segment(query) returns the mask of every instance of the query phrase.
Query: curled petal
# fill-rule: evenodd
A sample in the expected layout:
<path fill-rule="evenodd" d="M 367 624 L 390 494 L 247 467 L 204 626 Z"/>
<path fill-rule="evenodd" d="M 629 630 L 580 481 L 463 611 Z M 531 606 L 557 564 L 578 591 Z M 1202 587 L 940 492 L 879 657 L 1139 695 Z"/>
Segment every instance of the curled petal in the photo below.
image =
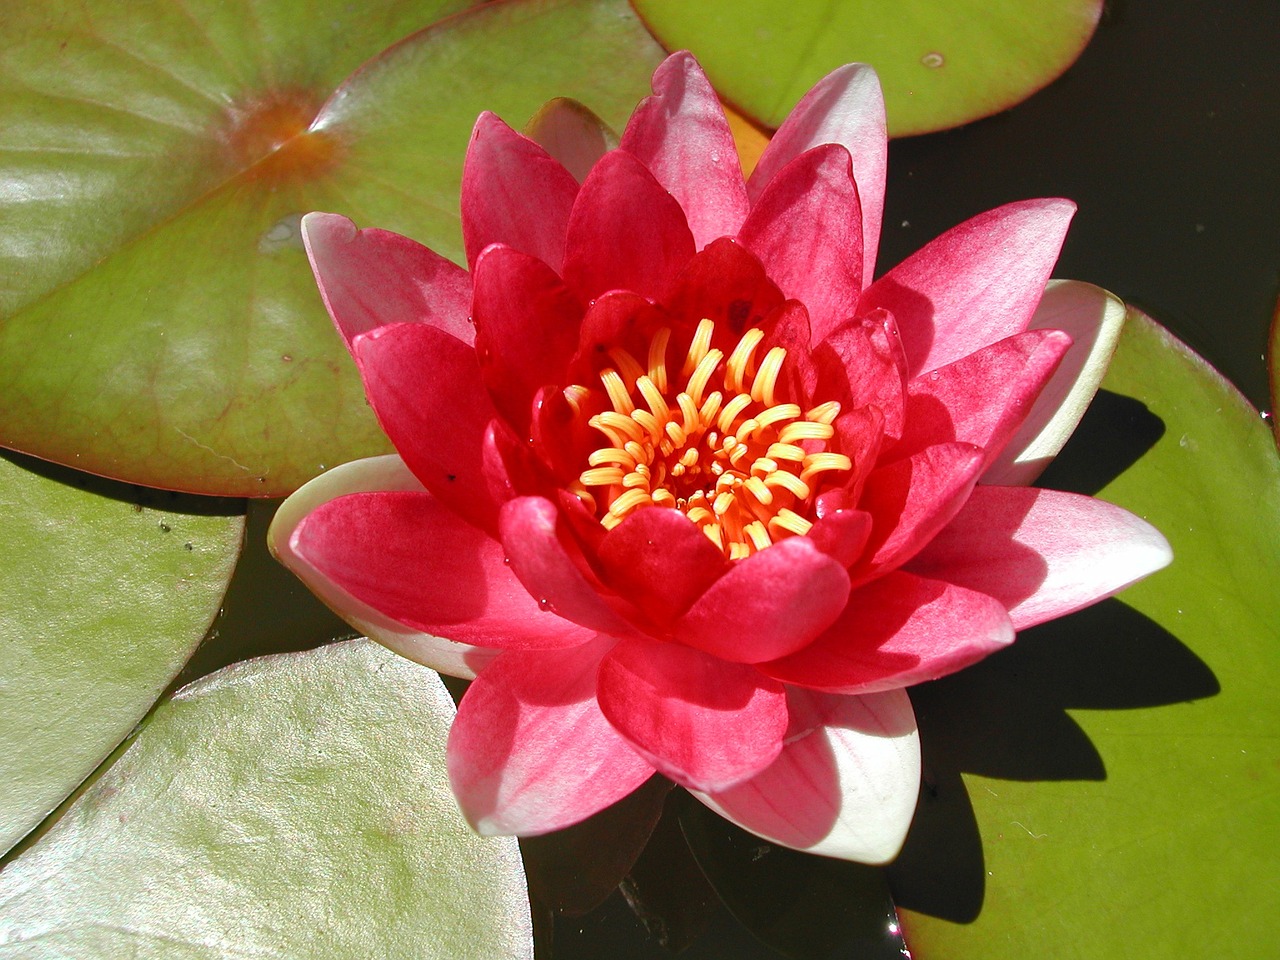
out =
<path fill-rule="evenodd" d="M 565 167 L 578 183 L 582 183 L 596 162 L 609 150 L 617 147 L 617 136 L 596 114 L 583 104 L 570 98 L 554 98 L 542 106 L 525 127 L 524 134 L 537 143 Z"/>
<path fill-rule="evenodd" d="M 309 513 L 328 502 L 353 493 L 377 491 L 424 491 L 422 485 L 397 455 L 390 455 L 355 461 L 335 468 L 308 482 L 283 502 L 274 516 L 267 535 L 268 545 L 273 554 L 335 612 L 359 631 L 405 657 L 449 675 L 470 679 L 497 654 L 495 650 L 449 640 L 411 627 L 392 618 L 359 599 L 324 574 L 295 551 L 292 544 L 294 532 Z"/>
<path fill-rule="evenodd" d="M 685 50 L 669 56 L 653 74 L 653 94 L 636 107 L 621 140 L 621 148 L 637 156 L 679 203 L 685 213 L 697 247 L 701 249 L 716 238 L 736 235 L 748 213 L 746 189 L 733 137 L 717 97 L 695 58 Z"/>
<path fill-rule="evenodd" d="M 622 149 L 604 155 L 582 186 L 569 219 L 563 277 L 585 303 L 611 290 L 626 289 L 653 300 L 660 300 L 694 252 L 694 242 L 681 207 L 637 158 Z"/>
<path fill-rule="evenodd" d="M 1120 507 L 1083 495 L 1034 488 L 978 486 L 960 512 L 908 566 L 911 572 L 956 584 L 993 596 L 1007 607 L 1015 629 L 1019 630 L 1065 615 L 1114 594 L 1168 564 L 1173 558 L 1167 542 L 1154 527 Z"/>
<path fill-rule="evenodd" d="M 288 537 L 287 548 L 295 566 L 304 565 L 383 617 L 420 632 L 481 647 L 547 649 L 583 644 L 595 634 L 540 608 L 503 562 L 502 546 L 443 506 L 436 498 L 421 490 L 382 490 L 354 493 L 321 503 L 299 520 Z"/>
<path fill-rule="evenodd" d="M 598 695 L 602 713 L 655 768 L 683 785 L 699 789 L 720 789 L 751 777 L 769 765 L 779 753 L 789 722 L 783 687 L 747 665 L 730 663 L 678 644 L 639 638 L 621 641 L 601 662 Z"/>
<path fill-rule="evenodd" d="M 848 597 L 849 579 L 843 566 L 804 537 L 790 537 L 740 561 L 710 586 L 672 629 L 679 641 L 731 662 L 752 663 L 775 659 L 803 647 L 834 621 L 844 607 Z"/>
<path fill-rule="evenodd" d="M 816 84 L 793 109 L 766 148 L 747 186 L 753 204 L 779 171 L 797 156 L 821 144 L 841 144 L 850 154 L 861 207 L 862 288 L 871 285 L 882 222 L 887 156 L 887 135 L 883 97 L 878 79 L 873 69 L 865 64 L 852 64 L 839 67 Z"/>
<path fill-rule="evenodd" d="M 351 346 L 370 402 L 385 432 L 410 468 L 442 502 L 483 529 L 495 531 L 497 504 L 493 493 L 508 486 L 499 460 L 485 455 L 485 436 L 497 413 L 487 393 L 474 349 L 444 332 L 424 324 L 399 324 L 380 328 L 356 337 Z"/>
<path fill-rule="evenodd" d="M 981 214 L 949 230 L 881 277 L 862 296 L 859 313 L 885 307 L 896 317 L 913 377 L 938 368 L 991 344 L 1025 330 L 1039 302 L 1076 205 L 1060 198 L 1015 202 Z"/>
<path fill-rule="evenodd" d="M 464 696 L 448 741 L 447 765 L 452 788 L 468 821 L 481 834 L 537 835 L 575 824 L 626 796 L 652 775 L 653 769 L 604 718 L 595 698 L 598 663 L 615 641 L 603 638 L 571 650 L 505 653 L 484 670 Z"/>
<path fill-rule="evenodd" d="M 863 694 L 904 687 L 939 678 L 970 665 L 1014 641 L 1014 630 L 1003 605 L 990 596 L 942 582 L 896 571 L 853 591 L 843 615 L 811 645 L 788 657 L 758 667 L 782 682 L 834 693 Z"/>
<path fill-rule="evenodd" d="M 729 238 L 719 238 L 700 250 L 686 265 L 676 279 L 664 305 L 675 325 L 672 352 L 686 349 L 693 330 L 702 318 L 711 319 L 715 325 L 712 345 L 729 353 L 747 328 L 760 324 L 784 299 L 758 259 L 742 245 Z"/>
<path fill-rule="evenodd" d="M 1127 311 L 1122 301 L 1101 288 L 1080 281 L 1050 281 L 1029 326 L 1031 330 L 1058 329 L 1072 337 L 1072 345 L 1033 405 L 1029 414 L 982 478 L 984 483 L 1006 485 L 1030 485 L 1059 451 L 1074 430 L 1095 394 L 1118 343 Z"/>
<path fill-rule="evenodd" d="M 558 272 L 564 261 L 565 230 L 579 187 L 573 176 L 537 143 L 513 130 L 488 110 L 476 120 L 464 163 L 461 191 L 462 228 L 467 261 L 474 270 L 479 253 L 491 243 L 502 243 L 542 261 Z"/>
<path fill-rule="evenodd" d="M 779 171 L 756 201 L 739 235 L 740 242 L 758 257 L 785 296 L 803 301 L 811 317 L 813 338 L 821 340 L 840 323 L 854 315 L 862 288 L 862 244 L 860 204 L 847 149 L 830 143 L 802 153 Z"/>
<path fill-rule="evenodd" d="M 348 346 L 356 335 L 389 324 L 411 322 L 427 323 L 469 344 L 474 332 L 469 321 L 471 281 L 465 270 L 411 239 L 380 229 L 358 229 L 348 218 L 334 214 L 312 212 L 301 218 L 302 238 L 325 306 Z"/>
<path fill-rule="evenodd" d="M 905 691 L 899 689 L 854 698 L 792 689 L 790 699 L 793 712 L 809 712 L 820 722 L 810 733 L 788 743 L 773 764 L 748 781 L 723 791 L 693 793 L 707 806 L 756 835 L 793 849 L 864 863 L 881 864 L 892 860 L 901 849 L 915 809 L 921 772 L 918 736 L 913 711 Z"/>

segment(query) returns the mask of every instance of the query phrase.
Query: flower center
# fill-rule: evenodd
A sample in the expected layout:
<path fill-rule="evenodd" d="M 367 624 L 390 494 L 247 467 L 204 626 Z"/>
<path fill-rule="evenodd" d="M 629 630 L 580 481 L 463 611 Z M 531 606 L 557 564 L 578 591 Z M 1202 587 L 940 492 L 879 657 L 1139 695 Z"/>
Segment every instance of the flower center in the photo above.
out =
<path fill-rule="evenodd" d="M 646 368 L 621 347 L 607 352 L 614 365 L 600 370 L 599 378 L 609 409 L 589 417 L 588 423 L 607 443 L 593 451 L 572 490 L 610 530 L 636 509 L 652 505 L 682 510 L 730 560 L 744 558 L 784 537 L 806 534 L 811 527 L 818 485 L 853 466 L 848 456 L 825 449 L 841 406 L 832 400 L 804 412 L 796 403 L 779 402 L 775 394 L 787 351 L 775 345 L 757 362 L 756 355 L 764 334 L 760 328 L 748 329 L 728 356 L 710 345 L 715 324 L 704 318 L 698 326 L 677 377 L 667 367 L 667 349 L 672 330 L 663 327 L 650 339 Z M 575 414 L 584 414 L 592 389 L 574 384 L 563 391 Z"/>

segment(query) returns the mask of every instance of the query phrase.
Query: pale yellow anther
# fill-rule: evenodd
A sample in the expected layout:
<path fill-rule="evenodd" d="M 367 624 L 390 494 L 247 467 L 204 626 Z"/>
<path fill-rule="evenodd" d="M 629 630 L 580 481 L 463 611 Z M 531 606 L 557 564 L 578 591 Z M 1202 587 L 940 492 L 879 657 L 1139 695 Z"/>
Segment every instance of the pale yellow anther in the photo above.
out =
<path fill-rule="evenodd" d="M 662 434 L 662 423 L 651 412 L 637 408 L 631 412 L 631 419 L 642 426 L 648 435 L 651 442 L 657 442 Z"/>
<path fill-rule="evenodd" d="M 803 462 L 807 453 L 798 445 L 775 442 L 767 450 L 766 455 L 769 459 L 799 463 Z"/>
<path fill-rule="evenodd" d="M 651 478 L 651 471 L 648 465 L 642 462 L 643 463 L 637 463 L 634 468 L 634 472 L 637 473 L 646 478 Z"/>
<path fill-rule="evenodd" d="M 735 497 L 732 491 L 727 490 L 717 495 L 713 503 L 712 508 L 717 517 L 723 518 L 734 502 Z"/>
<path fill-rule="evenodd" d="M 647 376 L 643 375 L 636 380 L 636 386 L 653 413 L 659 420 L 664 421 L 670 416 L 670 409 L 666 401 L 651 379 Z"/>
<path fill-rule="evenodd" d="M 671 469 L 671 476 L 679 478 L 684 476 L 686 472 L 686 468 L 684 464 L 677 462 Z"/>
<path fill-rule="evenodd" d="M 595 449 L 589 454 L 588 459 L 590 466 L 595 467 L 614 465 L 627 469 L 634 468 L 636 460 L 626 450 L 613 447 Z"/>
<path fill-rule="evenodd" d="M 616 498 L 609 506 L 609 513 L 620 518 L 624 517 L 632 510 L 640 506 L 652 504 L 652 499 L 646 490 L 640 489 L 628 489 Z"/>
<path fill-rule="evenodd" d="M 720 444 L 721 448 L 726 454 L 732 451 L 738 444 L 738 439 L 734 435 L 729 435 L 724 437 Z"/>
<path fill-rule="evenodd" d="M 695 446 L 686 450 L 680 457 L 678 463 L 686 467 L 692 467 L 697 463 L 699 456 L 699 451 Z"/>
<path fill-rule="evenodd" d="M 726 364 L 725 383 L 728 390 L 735 393 L 743 392 L 745 379 L 749 374 L 749 369 L 756 349 L 763 337 L 763 331 L 759 328 L 751 328 L 745 332 L 732 352 Z"/>
<path fill-rule="evenodd" d="M 575 416 L 581 414 L 582 410 L 582 405 L 590 395 L 589 389 L 584 386 L 578 385 L 571 385 L 563 389 L 563 394 L 573 411 Z"/>
<path fill-rule="evenodd" d="M 752 553 L 746 543 L 739 541 L 733 541 L 729 547 L 729 560 L 736 560 L 746 559 Z"/>
<path fill-rule="evenodd" d="M 699 365 L 710 348 L 714 327 L 713 321 L 704 318 L 697 325 L 680 375 L 687 378 Z"/>
<path fill-rule="evenodd" d="M 639 377 L 644 375 L 645 371 L 634 357 L 627 351 L 619 347 L 608 350 L 608 355 L 614 362 L 628 389 L 634 387 Z"/>
<path fill-rule="evenodd" d="M 702 404 L 698 412 L 700 422 L 704 425 L 712 423 L 715 419 L 723 401 L 723 394 L 718 391 L 713 391 L 705 400 Z"/>
<path fill-rule="evenodd" d="M 605 411 L 591 418 L 587 423 L 607 434 L 613 433 L 611 439 L 617 438 L 614 446 L 622 447 L 628 439 L 641 443 L 647 438 L 643 427 L 629 416 L 624 415 L 616 411 Z"/>
<path fill-rule="evenodd" d="M 716 420 L 716 424 L 722 432 L 730 432 L 736 420 L 753 401 L 748 394 L 738 393 L 724 406 Z"/>
<path fill-rule="evenodd" d="M 623 476 L 622 485 L 625 489 L 642 489 L 647 493 L 649 489 L 649 481 L 648 477 L 638 472 L 634 471 Z"/>
<path fill-rule="evenodd" d="M 699 414 L 698 407 L 687 393 L 683 392 L 677 396 L 676 400 L 682 414 L 682 428 L 688 433 L 693 431 L 699 423 Z"/>
<path fill-rule="evenodd" d="M 810 421 L 797 421 L 785 425 L 779 433 L 778 438 L 780 442 L 794 444 L 802 441 L 815 440 L 829 440 L 834 434 L 834 427 L 826 423 Z"/>
<path fill-rule="evenodd" d="M 727 453 L 729 458 L 734 467 L 742 468 L 744 463 L 750 455 L 750 447 L 744 443 L 740 443 Z"/>
<path fill-rule="evenodd" d="M 758 421 L 754 418 L 750 418 L 741 422 L 734 431 L 736 436 L 743 442 L 748 442 L 758 440 L 758 432 L 760 425 Z"/>
<path fill-rule="evenodd" d="M 703 393 L 713 373 L 723 357 L 722 351 L 715 349 L 711 349 L 704 355 L 688 380 L 686 391 L 695 404 L 700 406 L 703 401 Z"/>
<path fill-rule="evenodd" d="M 812 528 L 814 524 L 788 509 L 780 509 L 769 523 L 769 529 L 776 539 L 783 532 L 795 535 L 806 535 Z"/>
<path fill-rule="evenodd" d="M 607 530 L 611 530 L 617 526 L 622 522 L 623 517 L 607 512 L 600 518 L 600 524 Z"/>
<path fill-rule="evenodd" d="M 687 510 L 687 517 L 696 524 L 700 526 L 704 524 L 713 522 L 716 514 L 704 507 L 692 507 Z"/>
<path fill-rule="evenodd" d="M 757 551 L 764 549 L 772 544 L 772 540 L 764 524 L 760 520 L 756 520 L 744 526 L 744 533 L 749 537 Z"/>
<path fill-rule="evenodd" d="M 741 478 L 732 473 L 724 473 L 718 477 L 715 483 L 714 489 L 717 494 L 726 490 L 731 490 L 738 486 L 741 482 Z"/>
<path fill-rule="evenodd" d="M 762 477 L 762 478 L 778 470 L 778 463 L 775 461 L 766 457 L 760 457 L 755 460 L 752 465 L 751 470 L 752 475 Z"/>
<path fill-rule="evenodd" d="M 762 429 L 789 420 L 795 420 L 801 416 L 801 411 L 799 405 L 791 403 L 772 405 L 754 417 Z"/>
<path fill-rule="evenodd" d="M 575 480 L 569 484 L 568 490 L 589 510 L 595 512 L 597 504 L 595 499 L 580 480 Z"/>
<path fill-rule="evenodd" d="M 807 483 L 794 474 L 780 469 L 764 478 L 766 485 L 772 488 L 778 488 L 788 491 L 798 500 L 805 500 L 810 496 L 811 490 Z"/>
<path fill-rule="evenodd" d="M 852 460 L 847 455 L 828 452 L 822 452 L 806 456 L 800 475 L 801 479 L 807 482 L 820 473 L 838 471 L 846 471 L 852 468 Z"/>
<path fill-rule="evenodd" d="M 674 421 L 668 421 L 663 429 L 666 435 L 671 441 L 675 447 L 683 446 L 687 440 L 687 434 L 681 426 Z"/>
<path fill-rule="evenodd" d="M 579 478 L 585 486 L 608 486 L 621 483 L 624 476 L 624 469 L 617 467 L 594 467 L 583 472 Z"/>
<path fill-rule="evenodd" d="M 633 440 L 628 440 L 623 446 L 623 450 L 631 456 L 638 463 L 644 463 L 651 457 L 651 450 L 647 448 L 642 444 Z"/>
<path fill-rule="evenodd" d="M 773 493 L 760 477 L 751 476 L 743 485 L 756 499 L 761 504 L 767 506 L 773 502 Z"/>
<path fill-rule="evenodd" d="M 753 381 L 750 392 L 753 399 L 769 407 L 774 406 L 776 385 L 786 354 L 786 349 L 778 345 L 769 350 L 759 368 Z"/>
<path fill-rule="evenodd" d="M 724 546 L 723 533 L 722 529 L 719 524 L 713 523 L 709 523 L 701 527 L 704 534 L 706 534 L 716 547 L 723 550 Z"/>
<path fill-rule="evenodd" d="M 671 328 L 663 327 L 655 333 L 650 343 L 648 354 L 648 374 L 651 380 L 660 392 L 665 393 L 669 387 L 666 363 L 666 353 L 671 334 Z"/>
<path fill-rule="evenodd" d="M 654 490 L 651 494 L 654 504 L 662 507 L 673 508 L 677 508 L 677 501 L 675 496 L 668 489 L 660 487 Z"/>
<path fill-rule="evenodd" d="M 599 375 L 611 405 L 615 411 L 624 415 L 629 414 L 635 409 L 628 390 L 620 374 L 612 368 L 603 368 Z"/>
<path fill-rule="evenodd" d="M 838 417 L 841 410 L 841 404 L 837 401 L 827 401 L 816 406 L 804 414 L 806 420 L 830 424 Z"/>

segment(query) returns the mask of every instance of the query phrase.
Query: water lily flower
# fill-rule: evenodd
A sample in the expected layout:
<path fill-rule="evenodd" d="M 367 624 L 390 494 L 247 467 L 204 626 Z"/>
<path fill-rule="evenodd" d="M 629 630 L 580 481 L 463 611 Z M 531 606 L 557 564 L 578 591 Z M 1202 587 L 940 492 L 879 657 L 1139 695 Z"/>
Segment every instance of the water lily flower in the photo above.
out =
<path fill-rule="evenodd" d="M 906 687 L 956 671 L 1011 643 L 1016 631 L 1095 603 L 1169 562 L 1167 542 L 1143 520 L 1094 498 L 1028 486 L 1066 439 L 1096 389 L 1125 309 L 1110 295 L 1086 284 L 1048 281 L 1074 207 L 1058 198 L 1012 203 L 961 224 L 875 280 L 886 158 L 883 101 L 874 71 L 856 64 L 831 72 L 795 107 L 745 182 L 722 109 L 693 56 L 679 52 L 662 63 L 615 149 L 559 135 L 544 147 L 486 112 L 476 123 L 465 160 L 461 201 L 466 270 L 409 239 L 325 213 L 303 219 L 304 238 L 324 302 L 350 348 L 373 409 L 399 453 L 326 472 L 284 503 L 269 535 L 276 554 L 348 621 L 405 655 L 453 675 L 472 677 L 449 738 L 448 772 L 463 813 L 481 833 L 538 834 L 576 823 L 628 794 L 657 770 L 742 827 L 783 845 L 872 863 L 895 857 L 912 818 L 921 775 L 917 732 Z"/>

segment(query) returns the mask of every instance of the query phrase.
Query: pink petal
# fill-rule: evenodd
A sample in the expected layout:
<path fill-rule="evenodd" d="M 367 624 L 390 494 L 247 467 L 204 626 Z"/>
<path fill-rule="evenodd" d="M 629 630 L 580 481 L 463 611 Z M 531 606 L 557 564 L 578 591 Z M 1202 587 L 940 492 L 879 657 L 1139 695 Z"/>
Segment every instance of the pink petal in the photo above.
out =
<path fill-rule="evenodd" d="M 325 306 L 348 345 L 356 335 L 384 325 L 406 322 L 422 322 L 436 327 L 469 344 L 474 332 L 469 321 L 471 283 L 466 271 L 422 245 L 406 237 L 380 229 L 358 229 L 347 217 L 325 213 L 309 213 L 302 218 L 301 234 Z"/>
<path fill-rule="evenodd" d="M 474 349 L 444 332 L 424 324 L 396 324 L 356 336 L 351 346 L 370 402 L 385 432 L 410 468 L 443 503 L 486 530 L 495 530 L 497 505 L 492 494 L 493 472 L 502 468 L 485 457 L 485 435 L 496 412 L 485 389 Z"/>
<path fill-rule="evenodd" d="M 729 354 L 746 329 L 760 324 L 785 298 L 769 278 L 759 260 L 740 244 L 726 237 L 712 242 L 693 257 L 678 275 L 663 305 L 676 324 L 672 342 L 672 357 L 679 350 L 686 350 L 694 328 L 704 317 L 715 323 L 712 345 Z"/>
<path fill-rule="evenodd" d="M 638 509 L 603 537 L 598 554 L 607 581 L 665 628 L 680 616 L 730 567 L 720 550 L 682 513 L 673 509 L 653 507 Z"/>
<path fill-rule="evenodd" d="M 824 340 L 828 332 L 855 313 L 862 287 L 862 245 L 860 204 L 847 149 L 828 143 L 801 154 L 779 171 L 756 201 L 739 235 L 739 241 L 759 258 L 769 276 L 787 297 L 802 301 L 810 313 L 814 341 Z"/>
<path fill-rule="evenodd" d="M 464 163 L 461 190 L 462 229 L 468 264 L 474 269 L 479 253 L 491 243 L 502 243 L 542 261 L 558 272 L 564 262 L 566 229 L 579 186 L 573 176 L 538 144 L 511 129 L 495 115 L 486 111 L 476 120 Z"/>
<path fill-rule="evenodd" d="M 753 663 L 775 659 L 805 646 L 840 615 L 848 598 L 848 576 L 843 566 L 804 537 L 790 537 L 735 563 L 731 570 L 709 587 L 672 629 L 677 640 L 730 662 Z"/>
<path fill-rule="evenodd" d="M 270 551 L 330 608 L 359 631 L 403 656 L 446 674 L 470 679 L 497 654 L 494 650 L 448 640 L 410 627 L 393 619 L 358 599 L 319 571 L 293 550 L 292 541 L 295 530 L 308 514 L 323 504 L 352 493 L 375 491 L 424 491 L 422 485 L 397 455 L 390 455 L 351 462 L 337 467 L 306 483 L 280 505 L 271 523 L 267 537 Z"/>
<path fill-rule="evenodd" d="M 890 458 L 906 457 L 934 444 L 957 441 L 972 444 L 984 450 L 984 467 L 992 462 L 1031 411 L 1034 403 L 1071 345 L 1071 338 L 1060 331 L 1043 330 L 1027 332 L 1007 338 L 911 381 L 907 386 L 908 397 L 904 432 L 886 456 Z"/>
<path fill-rule="evenodd" d="M 972 491 L 983 462 L 982 451 L 968 444 L 956 443 L 930 447 L 908 459 L 896 461 L 871 473 L 857 507 L 872 514 L 875 526 L 863 561 L 849 572 L 854 583 L 861 583 L 903 564 L 923 548 L 961 509 Z"/>
<path fill-rule="evenodd" d="M 452 512 L 427 492 L 395 490 L 351 494 L 319 505 L 298 522 L 289 539 L 289 548 L 294 557 L 382 616 L 419 631 L 478 646 L 539 649 L 580 645 L 595 634 L 542 609 L 504 563 L 502 546 Z"/>
<path fill-rule="evenodd" d="M 833 143 L 843 145 L 850 152 L 861 208 L 862 289 L 869 286 L 872 280 L 881 226 L 886 175 L 887 139 L 883 98 L 878 78 L 871 67 L 861 64 L 851 64 L 838 68 L 813 87 L 790 113 L 763 153 L 748 184 L 748 192 L 754 203 L 779 171 L 799 155 L 821 144 Z"/>
<path fill-rule="evenodd" d="M 859 559 L 870 537 L 873 521 L 871 515 L 859 510 L 841 509 L 827 513 L 815 522 L 807 535 L 816 547 L 845 567 L 850 566 Z"/>
<path fill-rule="evenodd" d="M 807 409 L 814 404 L 814 392 L 819 380 L 818 369 L 810 349 L 811 329 L 809 313 L 803 304 L 796 300 L 785 300 L 770 312 L 759 325 L 763 336 L 757 348 L 756 355 L 764 358 L 773 347 L 781 347 L 787 352 L 778 380 L 777 396 L 780 402 L 794 402 Z M 725 353 L 730 354 L 738 339 L 734 337 Z"/>
<path fill-rule="evenodd" d="M 601 662 L 598 693 L 600 709 L 609 720 L 654 767 L 677 782 L 698 789 L 719 789 L 748 778 L 769 765 L 780 752 L 789 717 L 782 685 L 768 679 L 749 666 L 728 663 L 681 645 L 646 639 L 622 640 Z"/>
<path fill-rule="evenodd" d="M 1068 200 L 1046 199 L 1012 203 L 977 216 L 941 235 L 880 278 L 865 293 L 858 307 L 861 314 L 878 307 L 887 308 L 897 319 L 913 376 L 938 368 L 1025 329 L 1037 306 L 1076 206 Z"/>
<path fill-rule="evenodd" d="M 644 165 L 627 151 L 617 150 L 606 154 L 595 166 L 580 191 L 569 219 L 563 277 L 585 303 L 615 288 L 629 290 L 651 299 L 660 300 L 694 252 L 694 242 L 678 202 L 662 187 Z"/>
<path fill-rule="evenodd" d="M 586 563 L 570 537 L 564 536 L 557 530 L 558 511 L 556 506 L 543 497 L 525 496 L 508 501 L 502 508 L 499 519 L 501 538 L 511 569 L 541 608 L 593 630 L 618 636 L 630 635 L 636 631 L 601 597 L 601 586 L 590 577 Z"/>
<path fill-rule="evenodd" d="M 447 762 L 451 785 L 466 818 L 480 834 L 538 835 L 578 823 L 629 794 L 652 775 L 653 770 L 604 719 L 595 697 L 597 671 L 600 659 L 615 641 L 603 639 L 571 650 L 505 653 L 484 671 L 464 696 L 449 736 Z"/>
<path fill-rule="evenodd" d="M 1112 595 L 1168 564 L 1173 556 L 1166 540 L 1152 526 L 1122 508 L 1083 495 L 1031 488 L 978 486 L 963 509 L 911 563 L 910 571 L 992 595 L 1007 607 L 1015 629 L 1022 629 L 1072 612 Z"/>
<path fill-rule="evenodd" d="M 843 615 L 811 645 L 790 656 L 758 667 L 782 682 L 834 693 L 863 694 L 904 687 L 944 676 L 970 665 L 1014 641 L 1014 630 L 1003 605 L 992 597 L 943 582 L 896 571 L 853 591 Z"/>
<path fill-rule="evenodd" d="M 822 718 L 822 724 L 810 733 L 789 742 L 774 763 L 752 779 L 725 791 L 693 794 L 714 811 L 755 834 L 783 846 L 852 861 L 879 864 L 891 861 L 902 847 L 915 809 L 921 773 L 918 736 L 911 705 L 904 690 L 895 690 L 855 698 L 791 690 L 791 707 L 797 713 L 805 709 Z"/>
<path fill-rule="evenodd" d="M 543 105 L 527 124 L 524 132 L 566 168 L 579 184 L 583 182 L 596 162 L 609 150 L 617 147 L 617 137 L 598 116 L 583 104 L 570 98 L 556 98 Z"/>
<path fill-rule="evenodd" d="M 694 57 L 685 50 L 669 56 L 653 74 L 654 95 L 642 100 L 633 113 L 621 140 L 621 148 L 635 155 L 679 203 L 685 213 L 697 248 L 701 249 L 716 238 L 736 235 L 748 213 L 747 195 L 735 143 L 717 97 Z"/>
<path fill-rule="evenodd" d="M 872 405 L 883 413 L 883 429 L 891 437 L 898 437 L 904 428 L 906 388 L 901 362 L 900 343 L 892 316 L 881 310 L 866 318 L 846 321 L 831 331 L 814 350 L 814 361 L 819 371 L 815 399 L 839 401 L 845 411 Z"/>
<path fill-rule="evenodd" d="M 481 253 L 475 265 L 472 314 L 476 327 L 476 350 L 484 380 L 498 409 L 515 428 L 523 431 L 529 424 L 534 395 L 546 383 L 563 383 L 566 367 L 576 349 L 583 308 L 554 271 L 542 261 L 502 245 L 492 245 Z"/>
<path fill-rule="evenodd" d="M 615 365 L 615 361 L 607 355 L 614 346 L 628 351 L 637 362 L 645 364 L 651 338 L 659 328 L 670 325 L 666 315 L 646 298 L 633 292 L 618 290 L 603 295 L 590 304 L 582 321 L 577 349 L 570 365 L 570 377 L 575 383 L 598 385 L 595 379 L 602 367 Z"/>
<path fill-rule="evenodd" d="M 1031 408 L 1030 413 L 982 478 L 985 484 L 1027 485 L 1033 482 L 1070 437 L 1095 394 L 1115 350 L 1126 314 L 1124 303 L 1106 291 L 1087 283 L 1051 280 L 1028 328 L 1033 329 L 1060 329 L 1070 335 L 1073 345 Z"/>

